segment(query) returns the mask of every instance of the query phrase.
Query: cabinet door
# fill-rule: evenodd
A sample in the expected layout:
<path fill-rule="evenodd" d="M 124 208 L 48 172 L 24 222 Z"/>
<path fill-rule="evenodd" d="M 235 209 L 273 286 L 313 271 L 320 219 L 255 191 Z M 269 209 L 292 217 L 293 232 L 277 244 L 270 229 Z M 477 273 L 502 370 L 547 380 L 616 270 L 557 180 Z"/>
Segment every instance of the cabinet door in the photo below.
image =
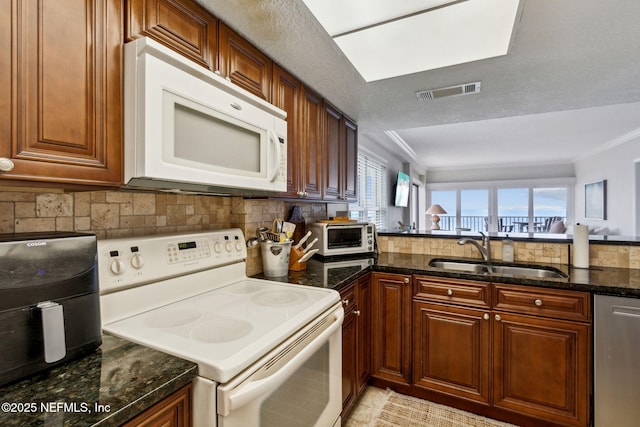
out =
<path fill-rule="evenodd" d="M 494 406 L 568 426 L 587 426 L 589 422 L 590 359 L 589 355 L 590 349 L 589 324 L 551 319 L 546 319 L 495 311 L 493 320 L 494 336 L 494 347 L 493 402 Z"/>
<path fill-rule="evenodd" d="M 187 385 L 145 411 L 123 425 L 123 427 L 189 427 L 192 425 L 191 416 L 192 405 L 191 400 L 191 384 Z"/>
<path fill-rule="evenodd" d="M 341 169 L 341 159 L 344 157 L 340 155 L 341 147 L 341 142 L 342 126 L 341 122 L 342 114 L 332 106 L 325 103 L 325 128 L 323 158 L 324 179 L 323 180 L 323 200 L 337 200 L 340 198 L 341 182 L 342 178 Z"/>
<path fill-rule="evenodd" d="M 373 346 L 372 375 L 384 379 L 404 384 L 410 384 L 411 342 L 411 277 L 405 275 L 374 273 L 372 277 L 372 341 Z"/>
<path fill-rule="evenodd" d="M 342 121 L 343 131 L 343 148 L 341 151 L 343 157 L 342 165 L 343 175 L 341 196 L 344 201 L 356 201 L 357 197 L 357 124 L 344 116 Z"/>
<path fill-rule="evenodd" d="M 213 71 L 217 69 L 217 19 L 204 9 L 191 0 L 127 0 L 125 39 L 129 41 L 144 36 L 151 37 L 190 59 Z"/>
<path fill-rule="evenodd" d="M 351 408 L 356 399 L 358 390 L 356 382 L 357 360 L 357 316 L 353 310 L 348 310 L 345 314 L 342 329 L 342 401 L 343 415 L 346 415 Z"/>
<path fill-rule="evenodd" d="M 11 65 L 3 69 L 0 84 L 5 88 L 10 75 L 11 90 L 6 91 L 0 104 L 0 113 L 3 117 L 0 134 L 4 137 L 0 143 L 0 156 L 11 160 L 14 165 L 12 170 L 0 173 L 3 178 L 62 183 L 117 186 L 122 183 L 122 47 L 123 27 L 122 2 L 118 0 L 69 0 L 63 1 L 21 0 L 3 8 L 2 31 L 12 27 L 11 48 L 0 53 L 3 66 L 11 57 Z M 3 121 L 5 116 L 13 118 L 12 122 Z M 4 34 L 2 44 L 8 44 Z"/>
<path fill-rule="evenodd" d="M 301 183 L 301 161 L 304 157 L 304 149 L 301 132 L 299 132 L 300 124 L 299 115 L 302 93 L 301 83 L 289 73 L 278 65 L 274 64 L 273 69 L 272 102 L 275 106 L 287 112 L 287 191 L 279 196 L 288 197 L 297 197 Z"/>
<path fill-rule="evenodd" d="M 300 190 L 303 192 L 303 198 L 316 200 L 322 198 L 321 187 L 323 177 L 322 173 L 323 171 L 322 160 L 324 144 L 323 121 L 324 112 L 322 99 L 318 94 L 303 86 L 302 103 L 301 124 L 302 138 L 301 143 L 303 156 L 300 159 L 302 183 Z"/>
<path fill-rule="evenodd" d="M 235 84 L 245 89 L 270 103 L 271 100 L 272 62 L 268 57 L 222 22 L 219 22 L 219 69 L 221 74 Z"/>
<path fill-rule="evenodd" d="M 484 310 L 414 301 L 413 326 L 414 330 L 413 349 L 413 383 L 419 386 L 472 400 L 484 404 L 489 404 L 490 394 L 489 388 L 490 356 L 490 311 Z"/>
<path fill-rule="evenodd" d="M 356 386 L 359 394 L 363 390 L 367 383 L 371 374 L 371 315 L 372 311 L 371 306 L 371 297 L 370 274 L 358 280 L 356 287 L 357 311 L 357 362 L 356 366 L 357 370 Z"/>

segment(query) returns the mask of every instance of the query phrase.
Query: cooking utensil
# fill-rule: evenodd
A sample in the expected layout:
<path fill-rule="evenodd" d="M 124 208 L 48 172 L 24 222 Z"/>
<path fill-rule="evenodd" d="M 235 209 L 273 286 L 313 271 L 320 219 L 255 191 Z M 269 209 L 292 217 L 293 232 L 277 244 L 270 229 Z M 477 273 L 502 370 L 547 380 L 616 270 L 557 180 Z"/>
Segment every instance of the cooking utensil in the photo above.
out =
<path fill-rule="evenodd" d="M 296 228 L 296 225 L 290 222 L 283 222 L 282 227 L 282 232 L 286 234 L 286 238 L 290 240 L 293 236 Z"/>
<path fill-rule="evenodd" d="M 303 251 L 303 253 L 307 253 L 311 248 L 318 240 L 318 238 L 316 238 L 310 243 L 309 243 Z M 317 252 L 317 249 L 316 250 Z"/>
<path fill-rule="evenodd" d="M 315 253 L 319 251 L 319 249 L 315 249 L 305 253 L 298 261 L 300 263 L 305 262 L 312 257 Z"/>
<path fill-rule="evenodd" d="M 308 231 L 300 240 L 296 246 L 295 244 L 295 248 L 298 249 L 302 248 L 301 247 L 307 240 L 311 235 L 313 233 L 310 231 Z"/>

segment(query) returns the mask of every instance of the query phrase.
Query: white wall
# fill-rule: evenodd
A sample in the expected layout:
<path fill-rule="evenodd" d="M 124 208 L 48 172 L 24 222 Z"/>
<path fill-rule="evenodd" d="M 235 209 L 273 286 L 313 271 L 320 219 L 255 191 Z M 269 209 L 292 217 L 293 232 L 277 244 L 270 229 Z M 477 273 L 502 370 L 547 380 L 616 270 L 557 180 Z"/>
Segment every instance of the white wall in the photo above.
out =
<path fill-rule="evenodd" d="M 607 227 L 610 231 L 606 234 L 614 234 L 626 236 L 635 236 L 640 234 L 640 230 L 636 229 L 636 213 L 636 199 L 638 192 L 636 185 L 638 185 L 636 176 L 637 164 L 640 160 L 640 130 L 632 138 L 617 144 L 601 152 L 578 159 L 575 163 L 576 182 L 575 197 L 575 215 L 576 221 L 597 228 Z M 607 179 L 607 199 L 606 204 L 607 220 L 584 219 L 584 213 L 585 199 L 584 184 Z"/>

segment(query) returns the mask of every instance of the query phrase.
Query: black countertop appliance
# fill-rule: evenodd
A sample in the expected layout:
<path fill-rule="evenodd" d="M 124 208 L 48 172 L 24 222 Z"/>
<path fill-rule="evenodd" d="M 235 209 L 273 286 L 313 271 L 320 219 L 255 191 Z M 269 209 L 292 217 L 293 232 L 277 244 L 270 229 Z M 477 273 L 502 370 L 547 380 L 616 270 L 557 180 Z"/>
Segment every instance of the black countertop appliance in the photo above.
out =
<path fill-rule="evenodd" d="M 95 234 L 55 232 L 51 233 L 25 233 L 0 235 L 0 385 L 5 384 L 91 353 L 101 345 L 101 328 L 97 268 L 97 247 Z"/>

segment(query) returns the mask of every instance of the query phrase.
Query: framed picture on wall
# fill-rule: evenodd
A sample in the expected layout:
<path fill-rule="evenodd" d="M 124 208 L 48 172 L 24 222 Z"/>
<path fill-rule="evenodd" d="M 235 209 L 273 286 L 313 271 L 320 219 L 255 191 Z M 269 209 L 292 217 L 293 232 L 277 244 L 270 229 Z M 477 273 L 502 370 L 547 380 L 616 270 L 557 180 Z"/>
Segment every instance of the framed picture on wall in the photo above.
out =
<path fill-rule="evenodd" d="M 606 220 L 606 180 L 602 180 L 596 182 L 585 184 L 585 218 L 594 219 Z"/>

